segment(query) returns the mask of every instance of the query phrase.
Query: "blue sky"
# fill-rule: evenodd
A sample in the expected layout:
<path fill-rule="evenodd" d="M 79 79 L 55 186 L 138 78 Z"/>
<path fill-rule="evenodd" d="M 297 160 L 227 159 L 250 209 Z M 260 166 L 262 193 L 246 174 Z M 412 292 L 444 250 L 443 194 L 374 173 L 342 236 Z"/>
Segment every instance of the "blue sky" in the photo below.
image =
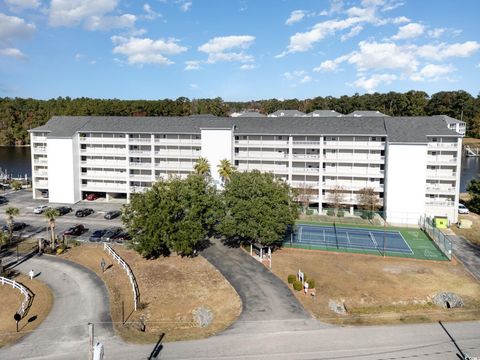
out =
<path fill-rule="evenodd" d="M 246 100 L 272 98 L 300 98 L 348 95 L 356 93 L 423 90 L 430 94 L 438 91 L 463 89 L 476 96 L 480 89 L 480 27 L 476 21 L 480 12 L 480 1 L 475 0 L 233 0 L 0 0 L 0 96 L 46 99 L 61 96 L 130 99 L 141 99 L 221 97 L 226 100 Z"/>

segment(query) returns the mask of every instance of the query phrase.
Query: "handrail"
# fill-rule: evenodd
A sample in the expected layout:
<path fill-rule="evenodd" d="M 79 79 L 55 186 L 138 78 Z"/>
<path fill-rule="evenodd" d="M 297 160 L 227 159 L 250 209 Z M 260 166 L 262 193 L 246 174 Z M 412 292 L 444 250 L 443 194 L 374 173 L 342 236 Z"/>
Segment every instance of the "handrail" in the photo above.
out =
<path fill-rule="evenodd" d="M 139 301 L 140 296 L 139 293 L 138 285 L 134 276 L 133 272 L 127 263 L 111 248 L 108 244 L 104 243 L 104 250 L 108 252 L 123 268 L 126 271 L 131 283 L 134 297 L 134 308 L 136 312 Z"/>
<path fill-rule="evenodd" d="M 32 298 L 29 291 L 26 287 L 19 283 L 13 280 L 4 277 L 0 277 L 0 284 L 3 285 L 7 284 L 12 286 L 14 288 L 19 290 L 24 296 L 24 300 L 23 300 L 19 310 L 18 309 L 18 314 L 20 314 L 22 318 L 25 316 L 30 305 L 30 302 Z"/>

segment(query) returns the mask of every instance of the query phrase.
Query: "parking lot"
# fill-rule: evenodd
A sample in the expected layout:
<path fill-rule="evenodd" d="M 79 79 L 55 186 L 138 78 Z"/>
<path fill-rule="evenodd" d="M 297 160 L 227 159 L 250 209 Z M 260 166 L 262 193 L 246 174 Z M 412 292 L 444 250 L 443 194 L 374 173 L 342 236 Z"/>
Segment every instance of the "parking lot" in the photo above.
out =
<path fill-rule="evenodd" d="M 123 202 L 107 202 L 102 198 L 92 201 L 81 201 L 75 204 L 48 203 L 48 199 L 33 199 L 31 191 L 27 190 L 19 190 L 21 191 L 9 192 L 0 195 L 5 196 L 9 202 L 0 206 L 0 222 L 1 226 L 5 225 L 7 218 L 4 211 L 8 207 L 15 207 L 20 210 L 20 214 L 13 219 L 17 222 L 24 222 L 29 225 L 24 229 L 15 233 L 15 235 L 25 237 L 35 236 L 38 237 L 47 237 L 46 229 L 47 225 L 47 220 L 43 214 L 34 214 L 34 208 L 43 205 L 47 205 L 53 208 L 60 206 L 67 206 L 73 209 L 70 213 L 60 216 L 56 218 L 56 233 L 60 235 L 67 229 L 75 225 L 81 224 L 89 230 L 79 236 L 73 238 L 82 241 L 87 241 L 94 230 L 121 226 L 121 216 L 111 220 L 104 219 L 104 215 L 109 211 L 116 210 L 121 210 Z M 90 208 L 94 210 L 94 213 L 88 216 L 79 218 L 75 217 L 75 212 L 83 208 Z"/>

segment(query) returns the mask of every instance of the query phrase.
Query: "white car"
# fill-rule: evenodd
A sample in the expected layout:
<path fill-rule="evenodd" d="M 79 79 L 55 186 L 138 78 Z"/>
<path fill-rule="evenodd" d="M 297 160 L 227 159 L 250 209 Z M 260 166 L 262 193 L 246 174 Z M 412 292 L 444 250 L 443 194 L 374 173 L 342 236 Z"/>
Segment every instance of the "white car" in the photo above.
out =
<path fill-rule="evenodd" d="M 50 207 L 47 205 L 42 205 L 40 206 L 39 206 L 35 208 L 34 208 L 33 212 L 36 214 L 41 214 Z"/>
<path fill-rule="evenodd" d="M 469 214 L 469 209 L 463 204 L 459 203 L 458 208 L 458 213 L 461 214 Z"/>

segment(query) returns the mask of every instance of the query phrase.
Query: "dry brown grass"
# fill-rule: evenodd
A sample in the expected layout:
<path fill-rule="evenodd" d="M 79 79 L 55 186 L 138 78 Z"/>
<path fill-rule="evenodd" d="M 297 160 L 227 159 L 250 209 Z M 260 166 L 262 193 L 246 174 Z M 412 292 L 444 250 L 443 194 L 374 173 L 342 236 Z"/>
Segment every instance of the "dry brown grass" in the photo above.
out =
<path fill-rule="evenodd" d="M 464 138 L 462 142 L 463 142 L 464 145 L 480 145 L 480 139 L 474 138 Z"/>
<path fill-rule="evenodd" d="M 26 276 L 22 274 L 18 274 L 11 279 L 19 282 L 33 292 L 34 296 L 31 307 L 25 317 L 19 323 L 19 332 L 16 334 L 16 324 L 12 316 L 18 311 L 23 300 L 23 296 L 18 290 L 6 285 L 0 285 L 0 297 L 1 301 L 0 312 L 0 347 L 16 341 L 29 332 L 38 327 L 50 312 L 53 302 L 53 296 L 50 288 L 41 282 L 35 279 L 31 280 Z"/>
<path fill-rule="evenodd" d="M 273 254 L 273 272 L 286 282 L 288 274 L 295 274 L 299 268 L 316 281 L 316 298 L 299 292 L 293 292 L 301 302 L 317 319 L 331 323 L 346 324 L 376 324 L 446 320 L 463 320 L 480 319 L 480 285 L 469 275 L 461 264 L 455 261 L 449 262 L 440 262 L 390 258 L 353 254 L 342 254 L 296 249 L 283 249 Z M 444 310 L 438 308 L 430 303 L 431 297 L 441 291 L 451 291 L 461 296 L 465 302 L 465 308 Z M 345 316 L 335 314 L 328 307 L 329 299 L 344 302 L 349 314 Z"/>
<path fill-rule="evenodd" d="M 454 225 L 451 226 L 451 230 L 458 235 L 462 236 L 468 239 L 471 242 L 480 245 L 480 215 L 473 213 L 465 214 L 459 215 L 459 219 L 466 219 L 472 221 L 472 227 L 469 229 L 461 229 Z"/>
<path fill-rule="evenodd" d="M 125 272 L 103 249 L 102 245 L 85 244 L 71 249 L 66 253 L 62 257 L 86 266 L 95 272 L 103 279 L 107 286 L 110 294 L 111 315 L 115 325 L 116 332 L 126 341 L 145 343 L 156 342 L 160 333 L 165 333 L 165 341 L 170 341 L 203 338 L 222 331 L 233 323 L 241 312 L 241 302 L 237 293 L 219 272 L 207 261 L 201 257 L 185 258 L 174 256 L 147 261 L 134 251 L 120 246 L 113 246 L 115 250 L 129 265 L 134 273 L 140 290 L 140 301 L 146 308 L 133 312 L 133 298 L 131 286 Z M 214 321 L 209 327 L 201 328 L 196 326 L 192 312 L 201 305 L 210 309 L 214 316 Z M 102 256 L 110 267 L 102 275 L 100 265 Z M 144 319 L 146 326 L 146 332 L 139 331 L 137 327 L 140 318 Z M 122 300 L 124 303 L 127 325 L 122 327 Z"/>

